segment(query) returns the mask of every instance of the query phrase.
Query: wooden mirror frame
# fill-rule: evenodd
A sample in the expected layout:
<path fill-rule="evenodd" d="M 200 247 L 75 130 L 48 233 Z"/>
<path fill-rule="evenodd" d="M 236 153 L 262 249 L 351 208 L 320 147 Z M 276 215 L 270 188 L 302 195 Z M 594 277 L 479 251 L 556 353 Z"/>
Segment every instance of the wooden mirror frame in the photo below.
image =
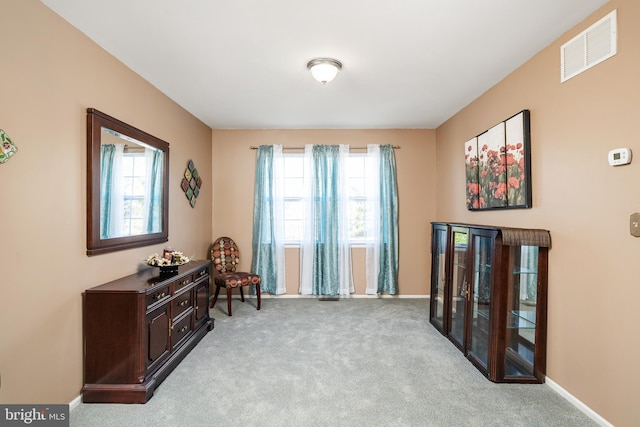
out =
<path fill-rule="evenodd" d="M 87 252 L 88 256 L 151 245 L 168 241 L 169 166 L 169 144 L 153 136 L 93 108 L 87 108 Z M 101 143 L 103 127 L 132 138 L 151 147 L 163 150 L 162 205 L 162 232 L 102 239 L 100 233 L 100 197 Z"/>

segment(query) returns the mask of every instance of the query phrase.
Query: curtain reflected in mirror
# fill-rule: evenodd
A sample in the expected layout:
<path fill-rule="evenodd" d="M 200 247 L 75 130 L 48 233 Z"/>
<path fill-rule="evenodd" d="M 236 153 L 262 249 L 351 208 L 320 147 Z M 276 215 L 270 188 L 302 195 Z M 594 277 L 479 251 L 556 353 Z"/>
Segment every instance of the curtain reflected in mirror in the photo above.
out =
<path fill-rule="evenodd" d="M 94 109 L 88 109 L 88 167 L 87 254 L 91 255 L 168 241 L 168 144 L 163 141 Z"/>
<path fill-rule="evenodd" d="M 100 204 L 100 237 L 103 239 L 124 235 L 122 231 L 123 227 L 124 199 L 124 194 L 122 181 L 122 166 L 123 160 L 124 144 L 101 144 Z"/>

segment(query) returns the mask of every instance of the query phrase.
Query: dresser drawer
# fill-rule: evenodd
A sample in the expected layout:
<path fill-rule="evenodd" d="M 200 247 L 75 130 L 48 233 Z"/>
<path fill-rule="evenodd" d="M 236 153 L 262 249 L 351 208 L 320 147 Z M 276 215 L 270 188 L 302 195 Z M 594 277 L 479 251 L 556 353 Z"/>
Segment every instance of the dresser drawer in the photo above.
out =
<path fill-rule="evenodd" d="M 190 290 L 187 291 L 175 296 L 172 302 L 172 319 L 177 319 L 180 315 L 193 306 L 193 292 Z"/>
<path fill-rule="evenodd" d="M 208 268 L 204 268 L 204 269 L 198 271 L 194 273 L 194 281 L 197 281 L 203 278 L 209 274 Z"/>
<path fill-rule="evenodd" d="M 174 348 L 180 344 L 182 340 L 186 338 L 191 333 L 192 329 L 192 316 L 189 314 L 187 314 L 178 321 L 173 324 L 172 328 L 171 339 L 172 347 Z M 192 309 L 189 311 L 192 312 Z"/>
<path fill-rule="evenodd" d="M 171 295 L 171 290 L 170 286 L 163 286 L 148 293 L 146 297 L 147 303 L 147 308 L 159 302 L 169 298 Z"/>
<path fill-rule="evenodd" d="M 187 275 L 174 282 L 173 283 L 173 293 L 176 294 L 182 289 L 188 286 L 194 282 L 193 277 L 193 275 Z"/>

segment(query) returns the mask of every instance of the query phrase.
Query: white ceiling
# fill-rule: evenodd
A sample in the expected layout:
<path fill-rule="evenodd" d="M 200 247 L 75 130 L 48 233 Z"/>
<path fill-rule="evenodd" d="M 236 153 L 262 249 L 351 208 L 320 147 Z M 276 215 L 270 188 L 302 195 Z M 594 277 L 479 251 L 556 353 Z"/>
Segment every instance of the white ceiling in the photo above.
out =
<path fill-rule="evenodd" d="M 40 0 L 172 99 L 212 128 L 275 129 L 316 129 L 435 128 L 506 76 L 603 4 L 605 0 L 161 0 Z M 343 62 L 343 68 L 334 81 L 324 85 L 314 81 L 305 64 L 314 57 L 331 57 Z"/>

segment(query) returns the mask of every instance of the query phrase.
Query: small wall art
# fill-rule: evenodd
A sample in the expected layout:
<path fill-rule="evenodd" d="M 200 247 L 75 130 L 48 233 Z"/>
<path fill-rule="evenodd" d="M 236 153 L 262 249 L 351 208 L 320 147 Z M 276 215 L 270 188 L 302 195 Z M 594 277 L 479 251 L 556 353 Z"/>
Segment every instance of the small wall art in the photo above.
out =
<path fill-rule="evenodd" d="M 0 129 L 0 164 L 6 162 L 17 152 L 17 148 L 9 137 L 4 130 Z"/>
<path fill-rule="evenodd" d="M 202 180 L 192 160 L 189 160 L 188 165 L 184 173 L 181 183 L 181 187 L 185 194 L 192 208 L 195 208 L 196 200 L 199 194 L 202 184 Z"/>
<path fill-rule="evenodd" d="M 530 110 L 524 110 L 473 138 L 465 143 L 466 199 L 467 209 L 472 210 L 479 210 L 513 208 L 528 208 L 532 207 L 531 182 L 530 134 Z"/>

